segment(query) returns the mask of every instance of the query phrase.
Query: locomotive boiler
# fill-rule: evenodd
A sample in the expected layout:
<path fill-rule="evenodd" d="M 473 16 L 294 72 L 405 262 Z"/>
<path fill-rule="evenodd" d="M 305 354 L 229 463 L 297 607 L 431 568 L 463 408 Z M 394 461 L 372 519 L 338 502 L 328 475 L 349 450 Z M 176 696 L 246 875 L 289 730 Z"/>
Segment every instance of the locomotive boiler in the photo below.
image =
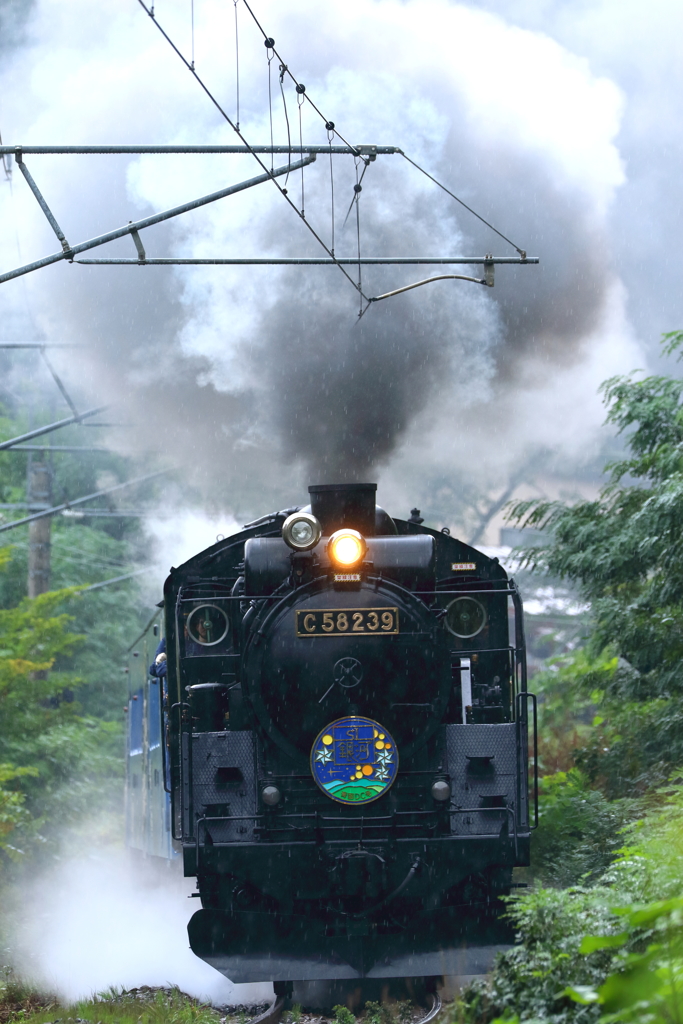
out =
<path fill-rule="evenodd" d="M 163 590 L 167 676 L 141 684 L 138 716 L 149 707 L 162 726 L 155 780 L 144 769 L 144 750 L 129 772 L 129 808 L 146 792 L 147 808 L 168 800 L 169 827 L 187 876 L 195 876 L 201 905 L 188 924 L 193 951 L 234 982 L 275 981 L 276 989 L 297 980 L 413 977 L 482 973 L 496 950 L 511 942 L 498 897 L 510 891 L 514 866 L 528 864 L 531 829 L 528 770 L 529 716 L 536 703 L 527 691 L 522 606 L 518 589 L 498 561 L 448 535 L 425 527 L 417 515 L 407 520 L 392 518 L 376 503 L 376 484 L 309 486 L 309 504 L 269 515 L 172 569 Z M 139 783 L 130 785 L 131 771 L 142 772 Z"/>

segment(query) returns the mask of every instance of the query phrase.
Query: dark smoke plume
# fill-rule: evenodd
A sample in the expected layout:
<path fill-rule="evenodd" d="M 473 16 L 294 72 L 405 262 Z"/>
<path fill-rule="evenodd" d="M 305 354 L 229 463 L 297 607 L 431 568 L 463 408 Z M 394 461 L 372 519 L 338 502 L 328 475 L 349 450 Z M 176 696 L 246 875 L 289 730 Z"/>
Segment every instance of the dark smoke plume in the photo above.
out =
<path fill-rule="evenodd" d="M 0 302 L 20 308 L 23 288 L 46 339 L 76 338 L 86 347 L 79 361 L 63 360 L 59 368 L 83 393 L 120 402 L 125 420 L 135 425 L 119 446 L 161 445 L 209 501 L 234 509 L 252 506 L 314 478 L 359 478 L 381 474 L 399 492 L 406 465 L 418 466 L 422 484 L 455 466 L 512 465 L 542 431 L 553 442 L 576 448 L 602 418 L 598 402 L 560 430 L 545 423 L 546 410 L 566 401 L 572 389 L 593 391 L 603 373 L 595 352 L 620 353 L 609 369 L 628 369 L 637 356 L 627 331 L 617 277 L 610 265 L 608 211 L 623 175 L 614 141 L 622 105 L 617 89 L 547 37 L 509 27 L 499 18 L 444 0 L 357 0 L 351 19 L 345 5 L 307 2 L 291 11 L 267 2 L 260 13 L 310 93 L 351 139 L 399 145 L 543 263 L 540 268 L 500 268 L 493 291 L 462 282 L 440 282 L 373 306 L 358 324 L 355 289 L 334 269 L 116 269 L 58 267 L 5 287 Z M 25 47 L 18 48 L 3 80 L 5 95 L 17 101 L 4 137 L 88 141 L 234 141 L 162 41 L 134 12 L 38 0 Z M 116 164 L 43 161 L 43 185 L 70 238 L 82 237 L 255 173 L 248 159 L 147 158 Z M 361 246 L 366 255 L 515 254 L 398 156 L 380 158 L 367 170 L 360 199 Z M 155 255 L 320 255 L 310 236 L 270 186 L 265 185 L 145 236 L 147 251 Z M 263 42 L 243 25 L 242 124 L 254 141 L 269 138 Z M 197 17 L 197 64 L 209 82 L 226 82 L 221 13 L 208 6 Z M 357 250 L 355 211 L 341 228 L 356 177 L 352 157 L 335 162 L 336 252 L 350 256 Z M 322 156 L 306 175 L 306 215 L 329 242 L 329 162 Z M 442 268 L 365 268 L 362 287 L 369 296 L 442 272 Z M 13 208 L 38 255 L 54 245 L 18 181 Z M 70 74 L 63 79 L 35 74 L 32 94 L 17 83 L 68 48 Z M 324 143 L 325 132 L 305 107 L 303 136 Z M 169 29 L 185 32 L 178 7 L 168 4 Z M 276 142 L 285 141 L 280 107 L 275 112 Z M 292 174 L 288 192 L 299 203 L 300 178 Z M 17 259 L 6 239 L 2 263 L 10 267 Z M 289 99 L 293 128 L 297 118 L 294 94 Z M 111 249 L 131 256 L 129 241 Z"/>

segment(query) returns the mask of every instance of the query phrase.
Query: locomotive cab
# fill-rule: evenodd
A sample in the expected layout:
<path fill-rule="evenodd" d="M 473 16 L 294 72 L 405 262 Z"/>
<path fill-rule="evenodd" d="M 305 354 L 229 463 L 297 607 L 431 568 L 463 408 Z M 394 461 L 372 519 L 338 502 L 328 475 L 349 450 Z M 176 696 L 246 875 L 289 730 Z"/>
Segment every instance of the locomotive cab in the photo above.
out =
<path fill-rule="evenodd" d="M 510 889 L 512 867 L 528 863 L 530 830 L 527 771 L 527 700 L 521 599 L 499 562 L 447 535 L 413 522 L 393 519 L 375 503 L 376 484 L 310 486 L 310 504 L 265 518 L 171 571 L 165 590 L 170 708 L 166 721 L 175 838 L 182 844 L 186 875 L 196 875 L 202 906 L 188 926 L 192 950 L 235 982 L 480 973 L 497 949 L 512 940 L 496 898 Z"/>

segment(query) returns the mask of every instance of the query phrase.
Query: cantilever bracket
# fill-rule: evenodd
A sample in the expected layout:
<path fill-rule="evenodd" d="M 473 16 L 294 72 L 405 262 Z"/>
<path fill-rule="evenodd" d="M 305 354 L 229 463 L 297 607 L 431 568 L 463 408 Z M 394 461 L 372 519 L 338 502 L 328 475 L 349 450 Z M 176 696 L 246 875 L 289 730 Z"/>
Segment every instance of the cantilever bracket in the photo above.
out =
<path fill-rule="evenodd" d="M 76 255 L 151 226 L 247 189 L 304 167 L 315 161 L 317 155 L 313 152 L 302 158 L 255 177 L 157 214 L 135 221 L 86 241 L 70 246 L 22 161 L 21 147 L 17 147 L 15 155 L 27 181 L 47 218 L 61 242 L 63 250 L 26 265 L 0 275 L 0 284 L 38 269 L 66 259 L 73 262 Z"/>
<path fill-rule="evenodd" d="M 18 146 L 14 152 L 15 160 L 49 223 L 62 246 L 63 252 L 68 256 L 71 254 L 72 250 L 63 232 L 47 204 L 44 198 L 23 160 L 22 147 Z"/>
<path fill-rule="evenodd" d="M 132 228 L 130 232 L 138 254 L 138 262 L 143 265 L 146 261 L 146 253 L 141 239 L 137 229 Z"/>

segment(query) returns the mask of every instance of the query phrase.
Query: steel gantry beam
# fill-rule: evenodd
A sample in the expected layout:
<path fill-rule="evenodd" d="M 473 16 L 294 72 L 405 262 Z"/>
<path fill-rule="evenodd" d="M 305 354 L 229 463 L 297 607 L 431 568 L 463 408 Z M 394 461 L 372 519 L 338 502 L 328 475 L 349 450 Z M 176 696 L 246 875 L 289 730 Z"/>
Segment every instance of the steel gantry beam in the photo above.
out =
<path fill-rule="evenodd" d="M 215 266 L 302 266 L 457 265 L 483 265 L 487 274 L 483 279 L 451 275 L 445 276 L 493 286 L 493 265 L 516 265 L 539 264 L 539 257 L 530 256 L 516 246 L 519 255 L 512 257 L 492 256 L 376 256 L 338 257 L 331 251 L 327 257 L 229 257 L 204 258 L 147 256 L 139 233 L 146 228 L 304 167 L 314 162 L 318 154 L 349 155 L 362 158 L 366 165 L 381 155 L 399 154 L 413 163 L 398 146 L 356 145 L 253 145 L 156 145 L 50 146 L 0 146 L 0 156 L 13 156 L 23 176 L 62 247 L 61 251 L 0 275 L 0 284 L 63 260 L 81 265 L 158 266 L 178 265 Z M 143 218 L 75 245 L 70 244 L 25 163 L 24 157 L 28 155 L 168 155 L 172 154 L 287 155 L 289 163 L 247 180 L 160 213 Z M 132 237 L 137 257 L 78 258 L 80 254 L 127 235 Z M 368 300 L 373 301 L 404 291 L 405 287 Z"/>
<path fill-rule="evenodd" d="M 110 258 L 73 260 L 80 265 L 235 265 L 277 266 L 281 265 L 314 266 L 360 265 L 367 266 L 390 265 L 446 265 L 450 264 L 477 265 L 497 264 L 510 265 L 539 264 L 539 257 L 465 257 L 461 256 L 413 257 L 339 257 L 332 258 L 319 257 L 208 258 L 153 258 L 145 256 L 141 258 Z"/>
<path fill-rule="evenodd" d="M 144 218 L 72 246 L 67 241 L 33 179 L 27 171 L 23 162 L 23 148 L 16 147 L 15 156 L 30 187 L 62 246 L 62 251 L 0 275 L 0 284 L 63 260 L 73 261 L 76 255 L 128 235 L 132 236 L 140 256 L 144 258 L 144 249 L 137 233 L 143 229 L 170 219 L 218 200 L 304 167 L 315 161 L 316 153 L 310 153 L 303 158 L 255 177 L 157 214 Z"/>
<path fill-rule="evenodd" d="M 84 420 L 105 410 L 108 406 L 101 406 L 72 416 L 42 427 L 37 428 L 17 437 L 1 442 L 0 443 L 0 451 L 14 448 L 22 443 L 51 432 L 74 423 L 80 423 Z"/>
<path fill-rule="evenodd" d="M 402 154 L 401 150 L 397 147 L 362 144 L 357 146 L 307 145 L 298 146 L 293 144 L 273 146 L 265 145 L 242 146 L 216 145 L 160 145 L 58 146 L 0 146 L 0 156 L 30 155 L 119 155 L 224 154 L 228 155 L 271 154 L 280 155 L 317 154 L 347 155 L 372 157 L 376 155 Z"/>

